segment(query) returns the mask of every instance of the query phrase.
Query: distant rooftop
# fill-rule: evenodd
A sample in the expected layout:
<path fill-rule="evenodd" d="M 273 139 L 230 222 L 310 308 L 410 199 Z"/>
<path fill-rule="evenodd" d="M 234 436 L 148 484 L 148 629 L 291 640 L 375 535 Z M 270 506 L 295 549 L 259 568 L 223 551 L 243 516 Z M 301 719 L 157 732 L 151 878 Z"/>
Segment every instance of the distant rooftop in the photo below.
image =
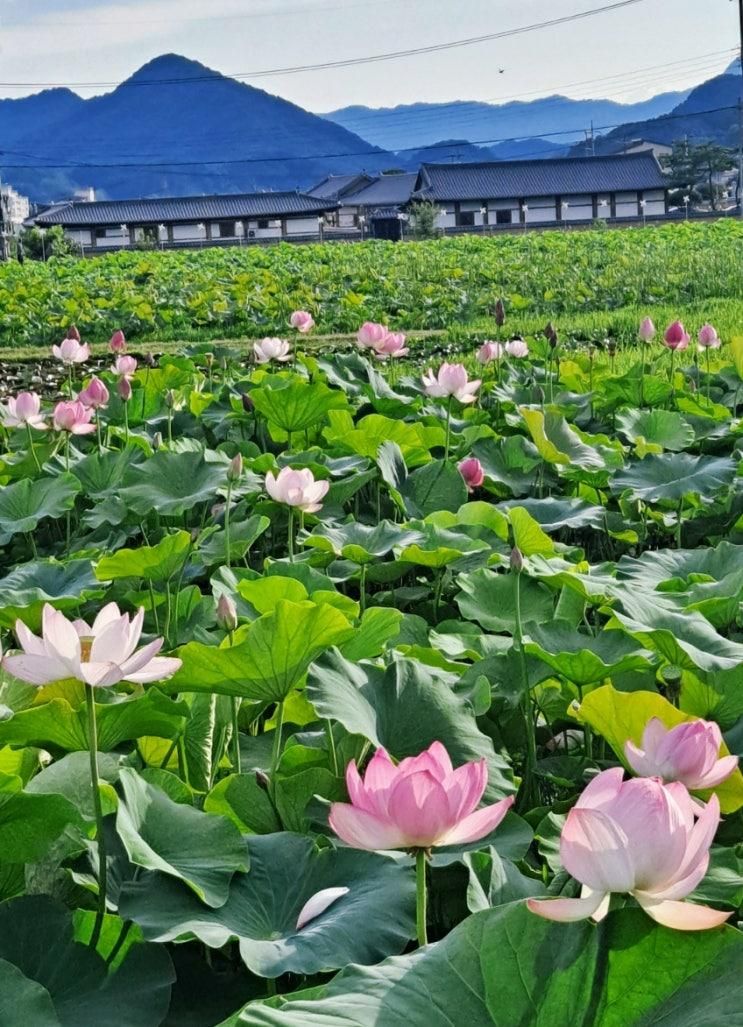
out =
<path fill-rule="evenodd" d="M 422 164 L 417 191 L 421 197 L 436 201 L 474 200 L 562 195 L 571 195 L 667 188 L 668 181 L 651 151 L 641 153 L 590 157 L 555 158 L 462 164 Z"/>
<path fill-rule="evenodd" d="M 389 207 L 409 203 L 418 178 L 418 173 L 410 173 L 396 174 L 383 174 L 376 178 L 367 186 L 345 197 L 345 203 L 351 203 L 355 206 L 374 207 L 380 206 Z"/>
<path fill-rule="evenodd" d="M 327 199 L 340 199 L 353 192 L 364 187 L 374 181 L 374 177 L 361 173 L 345 175 L 330 175 L 307 191 L 308 195 L 318 198 Z"/>
<path fill-rule="evenodd" d="M 336 207 L 337 203 L 298 192 L 266 192 L 262 193 L 173 198 L 83 202 L 73 202 L 55 205 L 39 214 L 35 220 L 41 226 L 62 225 L 68 227 L 78 227 L 129 224 L 156 224 L 162 222 L 191 222 L 253 218 L 276 218 L 292 215 L 319 214 Z"/>

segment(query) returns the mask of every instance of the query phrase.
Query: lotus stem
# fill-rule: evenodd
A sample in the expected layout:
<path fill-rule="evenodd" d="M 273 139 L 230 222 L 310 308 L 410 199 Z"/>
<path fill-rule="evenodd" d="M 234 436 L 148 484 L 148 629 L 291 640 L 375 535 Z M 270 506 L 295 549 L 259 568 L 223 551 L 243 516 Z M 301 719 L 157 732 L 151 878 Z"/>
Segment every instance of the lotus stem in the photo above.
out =
<path fill-rule="evenodd" d="M 445 454 L 444 458 L 445 462 L 448 461 L 449 456 L 450 440 L 451 416 L 452 398 L 453 397 L 449 396 L 447 405 L 446 426 L 445 449 Z"/>
<path fill-rule="evenodd" d="M 230 528 L 230 520 L 232 489 L 232 482 L 228 480 L 224 521 L 226 556 L 225 560 L 227 569 L 231 569 L 231 551 Z"/>
<path fill-rule="evenodd" d="M 416 861 L 416 919 L 418 944 L 422 947 L 428 944 L 427 931 L 427 909 L 426 866 L 426 850 L 417 848 L 415 857 Z"/>
<path fill-rule="evenodd" d="M 292 564 L 294 561 L 294 513 L 293 508 L 289 507 L 288 520 L 288 552 L 289 560 Z"/>
<path fill-rule="evenodd" d="M 708 403 L 710 400 L 710 352 L 708 347 L 705 351 L 706 361 L 706 373 L 707 377 L 706 386 L 706 396 Z"/>
<path fill-rule="evenodd" d="M 359 605 L 360 613 L 363 617 L 366 607 L 366 587 L 367 565 L 363 562 L 360 567 L 359 576 L 360 574 L 359 595 Z"/>
<path fill-rule="evenodd" d="M 526 656 L 523 646 L 523 632 L 521 610 L 520 583 L 521 571 L 513 571 L 514 579 L 514 595 L 515 629 L 514 640 L 518 650 L 522 681 L 522 708 L 526 741 L 526 757 L 521 792 L 521 806 L 525 809 L 531 808 L 534 773 L 536 765 L 536 744 L 531 703 L 531 697 Z"/>
<path fill-rule="evenodd" d="M 270 774 L 270 783 L 275 794 L 275 779 L 281 755 L 284 712 L 284 703 L 282 699 L 277 705 L 276 714 L 276 724 L 273 743 Z"/>
<path fill-rule="evenodd" d="M 28 436 L 29 448 L 37 471 L 41 472 L 42 469 L 36 453 L 35 446 L 33 440 L 31 425 L 26 424 L 26 428 Z"/>
<path fill-rule="evenodd" d="M 679 502 L 677 514 L 677 522 L 675 536 L 676 546 L 677 550 L 682 548 L 682 526 L 683 504 L 683 497 Z"/>
<path fill-rule="evenodd" d="M 88 739 L 91 781 L 96 824 L 96 836 L 98 847 L 98 905 L 95 922 L 90 943 L 91 948 L 96 949 L 101 934 L 107 907 L 107 858 L 105 842 L 103 812 L 100 794 L 97 755 L 97 727 L 93 686 L 86 684 L 85 689 L 88 725 Z"/>
<path fill-rule="evenodd" d="M 232 740 L 233 758 L 232 760 L 234 772 L 239 775 L 241 772 L 241 759 L 239 733 L 239 714 L 241 706 L 241 697 L 234 697 L 232 703 Z"/>
<path fill-rule="evenodd" d="M 103 448 L 101 428 L 100 417 L 100 412 L 96 416 L 96 422 L 97 438 L 99 454 L 103 454 Z"/>
<path fill-rule="evenodd" d="M 328 743 L 334 777 L 339 777 L 340 775 L 337 753 L 333 732 L 332 723 L 329 719 L 324 722 L 325 733 Z"/>
<path fill-rule="evenodd" d="M 124 441 L 125 443 L 125 447 L 128 446 L 129 438 L 129 426 L 128 405 L 128 401 L 124 400 L 124 421 L 125 437 Z"/>

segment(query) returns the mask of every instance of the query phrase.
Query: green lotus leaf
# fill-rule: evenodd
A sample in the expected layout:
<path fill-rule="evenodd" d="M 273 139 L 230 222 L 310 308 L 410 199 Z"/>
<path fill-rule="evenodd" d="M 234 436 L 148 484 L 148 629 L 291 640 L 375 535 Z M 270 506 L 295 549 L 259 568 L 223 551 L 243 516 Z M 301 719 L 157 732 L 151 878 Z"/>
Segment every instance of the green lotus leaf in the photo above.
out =
<path fill-rule="evenodd" d="M 120 498 L 131 510 L 140 515 L 148 514 L 155 509 L 163 516 L 179 516 L 191 509 L 198 503 L 211 503 L 215 501 L 217 490 L 224 487 L 226 482 L 226 468 L 224 464 L 206 461 L 200 451 L 169 452 L 161 450 L 140 467 L 129 470 L 124 480 L 124 485 L 119 491 Z"/>
<path fill-rule="evenodd" d="M 63 473 L 56 477 L 45 477 L 34 480 L 25 479 L 6 486 L 0 492 L 0 544 L 5 544 L 17 533 L 34 531 L 39 522 L 47 518 L 59 518 L 74 506 L 75 498 L 80 491 L 80 483 L 71 473 Z"/>
<path fill-rule="evenodd" d="M 665 500 L 677 502 L 688 496 L 700 496 L 709 502 L 713 496 L 730 485 L 736 473 L 736 463 L 728 457 L 716 457 L 698 456 L 686 453 L 670 453 L 661 455 L 650 455 L 614 475 L 611 482 L 612 490 L 619 493 L 627 491 L 634 498 L 650 503 Z"/>

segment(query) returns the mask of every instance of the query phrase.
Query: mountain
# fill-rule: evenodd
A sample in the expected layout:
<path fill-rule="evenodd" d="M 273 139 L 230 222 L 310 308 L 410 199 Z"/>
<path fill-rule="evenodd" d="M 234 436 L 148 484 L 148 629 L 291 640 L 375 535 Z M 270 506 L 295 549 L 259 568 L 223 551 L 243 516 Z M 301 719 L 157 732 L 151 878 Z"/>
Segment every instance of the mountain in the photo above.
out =
<path fill-rule="evenodd" d="M 172 53 L 149 62 L 111 93 L 85 100 L 63 90 L 18 100 L 4 100 L 0 108 L 0 147 L 33 157 L 4 158 L 3 177 L 38 202 L 67 196 L 76 188 L 94 186 L 102 198 L 200 194 L 308 187 L 331 172 L 380 171 L 394 163 L 391 155 L 344 129 L 281 98 L 226 77 L 198 63 Z M 11 126 L 12 147 L 7 142 L 5 125 Z M 37 167 L 24 169 L 12 165 L 34 163 Z"/>
<path fill-rule="evenodd" d="M 466 163 L 499 160 L 509 160 L 525 158 L 537 159 L 563 156 L 569 148 L 540 138 L 527 138 L 527 139 L 504 142 L 490 147 L 477 146 L 464 140 L 445 140 L 411 151 L 404 151 L 398 154 L 399 162 L 412 169 L 416 169 L 423 163 Z"/>
<path fill-rule="evenodd" d="M 728 147 L 737 147 L 739 140 L 739 120 L 738 105 L 743 97 L 743 82 L 739 74 L 723 74 L 709 80 L 696 88 L 665 117 L 628 123 L 610 132 L 596 141 L 596 153 L 612 152 L 620 144 L 635 139 L 640 139 L 669 144 L 687 137 L 691 141 L 713 141 Z"/>
<path fill-rule="evenodd" d="M 671 92 L 634 104 L 622 104 L 607 100 L 577 100 L 558 95 L 533 100 L 494 104 L 476 101 L 459 101 L 451 103 L 418 103 L 390 108 L 347 107 L 321 115 L 331 121 L 361 135 L 371 143 L 395 151 L 423 147 L 444 139 L 465 139 L 475 144 L 493 145 L 499 141 L 543 136 L 558 132 L 555 142 L 566 145 L 584 136 L 593 122 L 596 128 L 651 118 L 669 112 L 687 96 L 688 92 Z"/>

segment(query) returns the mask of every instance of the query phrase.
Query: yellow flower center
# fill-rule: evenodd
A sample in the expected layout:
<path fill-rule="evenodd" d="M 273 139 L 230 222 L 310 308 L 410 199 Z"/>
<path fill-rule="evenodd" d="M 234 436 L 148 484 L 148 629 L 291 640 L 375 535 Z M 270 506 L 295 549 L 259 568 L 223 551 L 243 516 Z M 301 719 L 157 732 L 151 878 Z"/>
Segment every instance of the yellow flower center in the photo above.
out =
<path fill-rule="evenodd" d="M 81 652 L 81 661 L 86 662 L 90 662 L 92 647 L 94 640 L 94 636 L 84 636 L 80 638 Z"/>

